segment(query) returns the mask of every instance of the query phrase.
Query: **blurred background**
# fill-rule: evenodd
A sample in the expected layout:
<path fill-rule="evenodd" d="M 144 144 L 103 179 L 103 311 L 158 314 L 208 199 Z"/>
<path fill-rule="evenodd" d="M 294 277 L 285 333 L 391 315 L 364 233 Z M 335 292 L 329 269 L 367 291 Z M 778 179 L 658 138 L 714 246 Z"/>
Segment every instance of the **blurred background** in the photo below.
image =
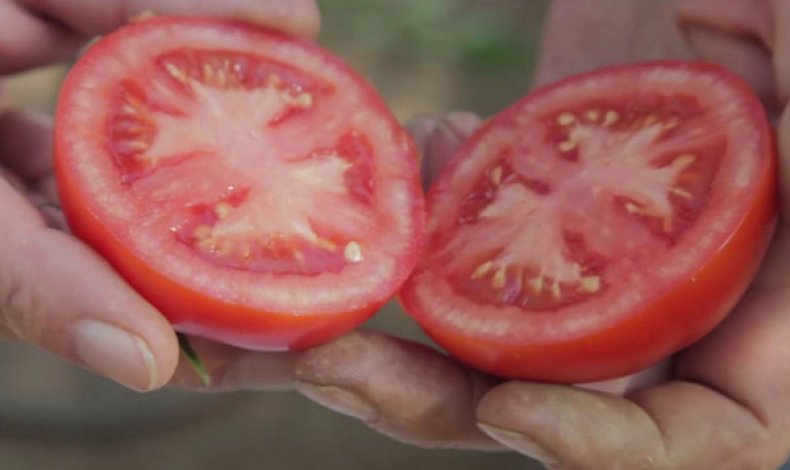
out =
<path fill-rule="evenodd" d="M 0 342 L 0 466 L 3 470 L 32 469 L 86 470 L 110 468 L 119 470 L 148 468 L 187 469 L 246 468 L 293 469 L 421 469 L 452 468 L 458 470 L 543 468 L 513 454 L 417 449 L 380 436 L 356 421 L 325 410 L 292 393 L 238 393 L 219 395 L 203 395 L 167 390 L 144 395 L 135 394 L 30 347 Z M 487 115 L 494 113 L 526 92 L 533 72 L 542 17 L 549 0 L 320 0 L 325 24 L 320 42 L 341 56 L 373 82 L 401 120 L 420 114 L 440 114 L 463 108 Z M 45 112 L 51 112 L 65 67 L 59 66 L 11 77 L 8 85 L 15 102 Z M 367 327 L 423 341 L 420 332 L 393 304 L 384 309 Z"/>

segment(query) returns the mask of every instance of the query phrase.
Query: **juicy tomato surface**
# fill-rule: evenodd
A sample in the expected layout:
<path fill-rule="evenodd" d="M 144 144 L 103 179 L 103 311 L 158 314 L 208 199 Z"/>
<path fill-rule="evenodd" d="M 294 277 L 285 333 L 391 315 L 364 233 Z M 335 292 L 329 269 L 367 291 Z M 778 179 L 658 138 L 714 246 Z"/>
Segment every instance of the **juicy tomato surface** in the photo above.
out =
<path fill-rule="evenodd" d="M 776 218 L 776 160 L 771 131 L 758 100 L 740 79 L 714 65 L 688 62 L 655 62 L 604 69 L 573 77 L 535 91 L 490 121 L 460 150 L 429 191 L 427 253 L 400 294 L 405 308 L 440 345 L 459 359 L 483 371 L 504 377 L 559 382 L 586 382 L 616 377 L 640 370 L 701 338 L 726 316 L 754 277 L 771 237 Z"/>
<path fill-rule="evenodd" d="M 375 92 L 360 76 L 319 46 L 245 24 L 218 20 L 162 17 L 127 25 L 93 45 L 71 71 L 62 89 L 56 120 L 56 167 L 62 205 L 73 232 L 101 253 L 144 297 L 163 312 L 179 331 L 253 349 L 276 350 L 308 347 L 348 331 L 366 319 L 398 290 L 413 268 L 422 245 L 425 218 L 415 146 Z"/>

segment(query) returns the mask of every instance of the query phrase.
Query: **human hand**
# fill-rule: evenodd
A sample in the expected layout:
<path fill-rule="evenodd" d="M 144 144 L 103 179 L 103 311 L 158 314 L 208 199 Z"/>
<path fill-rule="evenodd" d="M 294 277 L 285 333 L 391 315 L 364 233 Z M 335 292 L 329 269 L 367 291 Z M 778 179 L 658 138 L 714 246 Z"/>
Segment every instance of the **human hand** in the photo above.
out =
<path fill-rule="evenodd" d="M 400 440 L 424 446 L 494 449 L 500 444 L 543 461 L 552 468 L 597 469 L 627 469 L 776 468 L 786 459 L 790 443 L 790 399 L 789 347 L 790 321 L 784 316 L 790 304 L 790 231 L 786 225 L 790 180 L 786 179 L 790 147 L 790 1 L 697 0 L 680 2 L 645 0 L 555 0 L 550 14 L 538 83 L 598 66 L 644 59 L 699 57 L 719 62 L 741 74 L 762 98 L 769 113 L 781 116 L 778 121 L 783 206 L 782 221 L 764 267 L 748 293 L 724 323 L 711 334 L 675 358 L 669 381 L 619 396 L 564 386 L 514 381 L 503 383 L 468 369 L 429 348 L 376 333 L 358 332 L 307 352 L 288 356 L 283 378 L 307 396 L 331 408 L 358 418 L 373 428 Z M 425 132 L 427 175 L 435 175 L 444 160 L 477 124 L 472 116 L 454 117 Z"/>
<path fill-rule="evenodd" d="M 0 337 L 32 343 L 90 368 L 136 390 L 152 390 L 170 381 L 179 358 L 179 351 L 174 331 L 165 318 L 138 295 L 96 254 L 67 233 L 58 210 L 52 168 L 51 122 L 47 118 L 11 108 L 0 100 L 0 224 L 4 227 L 0 238 Z M 90 37 L 110 31 L 145 11 L 161 14 L 182 14 L 230 17 L 252 21 L 296 35 L 314 37 L 319 30 L 319 13 L 313 0 L 234 0 L 222 2 L 177 0 L 70 0 L 66 1 L 0 0 L 0 75 L 24 70 L 72 57 Z"/>

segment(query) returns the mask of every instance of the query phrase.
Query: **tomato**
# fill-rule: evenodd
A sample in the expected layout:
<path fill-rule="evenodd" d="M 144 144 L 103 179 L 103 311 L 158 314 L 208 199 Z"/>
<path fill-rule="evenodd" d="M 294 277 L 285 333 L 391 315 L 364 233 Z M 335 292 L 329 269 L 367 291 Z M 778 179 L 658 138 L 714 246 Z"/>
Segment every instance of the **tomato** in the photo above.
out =
<path fill-rule="evenodd" d="M 414 144 L 371 87 L 339 59 L 313 44 L 239 22 L 161 17 L 125 26 L 92 46 L 71 71 L 63 87 L 56 118 L 56 168 L 62 205 L 72 230 L 107 259 L 126 280 L 165 315 L 179 331 L 257 350 L 280 350 L 306 347 L 328 340 L 359 325 L 396 292 L 416 264 L 424 235 L 424 205 Z"/>
<path fill-rule="evenodd" d="M 570 78 L 536 91 L 489 121 L 454 157 L 429 192 L 427 253 L 401 292 L 404 307 L 440 345 L 457 358 L 483 371 L 504 377 L 568 383 L 594 381 L 620 376 L 642 369 L 694 342 L 720 322 L 743 294 L 767 248 L 776 220 L 776 161 L 770 129 L 760 105 L 746 85 L 730 73 L 708 63 L 654 62 L 599 70 Z"/>

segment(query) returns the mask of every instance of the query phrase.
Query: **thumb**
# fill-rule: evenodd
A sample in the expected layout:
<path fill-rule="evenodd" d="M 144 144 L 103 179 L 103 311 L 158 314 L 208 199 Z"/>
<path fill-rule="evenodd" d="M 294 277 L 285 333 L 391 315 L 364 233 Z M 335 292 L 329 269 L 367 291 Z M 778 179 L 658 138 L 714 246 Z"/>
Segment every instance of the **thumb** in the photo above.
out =
<path fill-rule="evenodd" d="M 0 238 L 0 325 L 6 336 L 38 345 L 66 358 L 77 362 L 130 388 L 141 391 L 152 390 L 165 384 L 174 371 L 178 358 L 178 346 L 173 330 L 166 320 L 120 279 L 111 268 L 86 247 L 65 233 L 40 227 L 0 220 L 6 228 Z M 6 183 L 0 183 L 0 199 L 6 204 L 22 199 Z M 5 215 L 21 214 L 22 210 L 6 207 Z"/>
<path fill-rule="evenodd" d="M 477 410 L 479 427 L 490 436 L 504 445 L 541 461 L 551 469 L 657 469 L 688 470 L 706 468 L 775 468 L 783 455 L 769 445 L 768 432 L 755 414 L 734 400 L 714 390 L 695 383 L 676 381 L 635 393 L 629 399 L 557 385 L 511 382 L 495 388 L 482 398 Z"/>

